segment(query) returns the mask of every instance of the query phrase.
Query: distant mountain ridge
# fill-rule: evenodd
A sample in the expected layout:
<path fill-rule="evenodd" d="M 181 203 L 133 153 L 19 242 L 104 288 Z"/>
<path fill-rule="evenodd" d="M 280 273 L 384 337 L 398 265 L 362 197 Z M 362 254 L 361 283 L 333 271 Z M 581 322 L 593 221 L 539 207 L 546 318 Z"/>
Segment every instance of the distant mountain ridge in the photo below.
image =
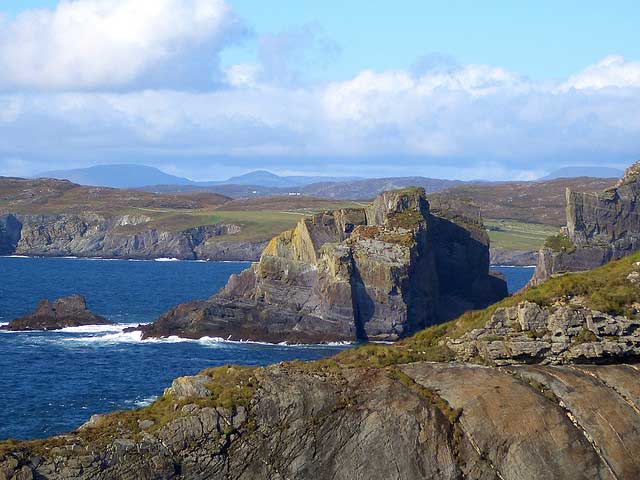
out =
<path fill-rule="evenodd" d="M 415 186 L 424 188 L 427 193 L 435 193 L 445 189 L 476 185 L 501 184 L 505 182 L 467 181 L 430 178 L 421 176 L 374 178 L 311 176 L 281 176 L 265 170 L 258 170 L 219 181 L 196 181 L 186 178 L 168 174 L 154 167 L 139 165 L 122 164 L 118 165 L 101 165 L 80 169 L 51 171 L 40 174 L 35 178 L 47 178 L 66 179 L 81 185 L 104 186 L 119 188 L 133 188 L 155 193 L 192 193 L 201 192 L 216 193 L 235 198 L 249 198 L 279 195 L 302 195 L 325 198 L 359 200 L 370 200 L 383 191 Z M 622 175 L 617 169 L 606 167 L 567 167 L 554 171 L 536 182 L 565 178 L 569 179 L 582 177 L 599 178 L 618 178 Z"/>
<path fill-rule="evenodd" d="M 59 170 L 43 172 L 33 178 L 50 178 L 68 180 L 79 185 L 112 187 L 117 188 L 135 188 L 157 184 L 188 185 L 194 183 L 189 179 L 168 174 L 157 168 L 143 165 L 125 164 L 115 164 L 111 165 L 98 165 L 90 167 L 66 170 Z"/>
<path fill-rule="evenodd" d="M 620 169 L 608 167 L 592 166 L 576 166 L 572 167 L 566 167 L 555 170 L 545 176 L 538 179 L 537 181 L 543 181 L 552 180 L 560 178 L 574 178 L 581 177 L 604 178 L 620 178 L 624 173 L 624 171 Z"/>
<path fill-rule="evenodd" d="M 65 179 L 81 185 L 110 187 L 117 188 L 139 188 L 162 185 L 204 187 L 209 187 L 223 185 L 237 185 L 276 188 L 289 188 L 298 187 L 320 182 L 342 182 L 362 179 L 359 177 L 299 176 L 280 176 L 266 170 L 258 170 L 220 181 L 196 181 L 183 177 L 168 174 L 155 167 L 131 164 L 114 164 L 112 165 L 100 165 L 84 168 L 48 171 L 38 174 L 33 178 L 44 178 Z"/>

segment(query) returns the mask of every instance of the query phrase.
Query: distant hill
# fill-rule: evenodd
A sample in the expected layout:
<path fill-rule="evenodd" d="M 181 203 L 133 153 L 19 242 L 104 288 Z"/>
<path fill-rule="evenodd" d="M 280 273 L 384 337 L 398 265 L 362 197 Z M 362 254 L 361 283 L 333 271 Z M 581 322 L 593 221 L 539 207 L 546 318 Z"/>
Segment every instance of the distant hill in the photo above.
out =
<path fill-rule="evenodd" d="M 264 187 L 285 188 L 298 187 L 320 182 L 342 182 L 362 179 L 359 177 L 339 177 L 317 176 L 280 176 L 268 171 L 260 170 L 233 177 L 221 182 L 196 182 L 196 185 L 204 186 L 217 184 L 224 185 L 247 185 Z"/>
<path fill-rule="evenodd" d="M 276 195 L 286 195 L 297 194 L 315 197 L 342 200 L 370 200 L 383 191 L 412 186 L 424 187 L 427 193 L 437 192 L 444 189 L 466 184 L 462 181 L 435 179 L 423 177 L 401 177 L 375 178 L 354 180 L 342 179 L 338 181 L 325 181 L 316 183 L 281 186 L 263 186 L 255 183 L 247 184 L 238 183 L 237 177 L 224 182 L 206 184 L 202 183 L 184 186 L 176 185 L 162 185 L 144 186 L 142 190 L 157 193 L 214 192 L 234 198 L 252 198 Z M 281 179 L 302 178 L 309 179 L 318 177 L 277 177 Z M 248 176 L 250 180 L 258 181 L 261 179 Z"/>
<path fill-rule="evenodd" d="M 444 189 L 466 184 L 466 182 L 456 180 L 436 179 L 424 177 L 390 177 L 386 178 L 374 178 L 352 181 L 316 183 L 305 186 L 301 189 L 301 193 L 307 195 L 325 198 L 361 200 L 369 200 L 374 198 L 380 193 L 384 191 L 413 186 L 424 188 L 427 193 L 437 192 Z"/>
<path fill-rule="evenodd" d="M 299 189 L 299 187 L 319 182 L 337 182 L 357 180 L 361 177 L 292 176 L 280 176 L 268 171 L 261 170 L 251 172 L 220 181 L 195 181 L 165 173 L 157 168 L 143 165 L 127 164 L 115 164 L 113 165 L 100 165 L 84 168 L 65 170 L 48 171 L 38 174 L 33 178 L 44 178 L 65 179 L 81 185 L 114 187 L 115 188 L 139 188 L 152 186 L 175 186 L 212 187 L 224 185 L 232 185 L 286 189 L 291 188 Z"/>
<path fill-rule="evenodd" d="M 604 178 L 621 178 L 625 171 L 616 168 L 591 166 L 577 166 L 575 167 L 565 167 L 554 171 L 543 177 L 538 179 L 538 181 L 546 181 L 561 178 L 576 178 L 581 177 Z"/>
<path fill-rule="evenodd" d="M 154 167 L 130 164 L 116 164 L 112 165 L 100 165 L 84 168 L 65 170 L 49 171 L 38 174 L 33 178 L 44 178 L 65 179 L 80 185 L 113 187 L 118 188 L 135 188 L 150 185 L 164 184 L 181 185 L 188 185 L 194 183 L 189 179 L 168 174 Z"/>

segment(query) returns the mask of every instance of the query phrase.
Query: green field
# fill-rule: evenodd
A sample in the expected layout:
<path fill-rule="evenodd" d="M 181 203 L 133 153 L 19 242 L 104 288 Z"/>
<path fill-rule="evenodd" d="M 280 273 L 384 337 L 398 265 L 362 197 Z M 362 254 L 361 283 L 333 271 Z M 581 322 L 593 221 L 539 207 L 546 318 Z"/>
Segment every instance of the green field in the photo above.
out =
<path fill-rule="evenodd" d="M 550 236 L 558 233 L 558 228 L 551 226 L 533 223 L 526 223 L 513 220 L 493 219 L 485 219 L 484 223 L 488 231 L 490 238 L 492 247 L 501 248 L 512 250 L 537 250 L 543 245 L 545 240 Z"/>

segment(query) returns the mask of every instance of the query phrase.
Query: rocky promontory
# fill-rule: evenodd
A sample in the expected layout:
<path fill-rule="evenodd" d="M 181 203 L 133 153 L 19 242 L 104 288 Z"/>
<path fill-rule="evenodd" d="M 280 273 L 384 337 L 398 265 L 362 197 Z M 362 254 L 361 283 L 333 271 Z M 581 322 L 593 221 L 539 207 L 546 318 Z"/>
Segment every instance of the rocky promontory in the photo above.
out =
<path fill-rule="evenodd" d="M 42 440 L 0 443 L 0 478 L 65 480 L 156 479 L 356 479 L 441 479 L 462 480 L 631 479 L 640 477 L 640 373 L 634 351 L 638 336 L 640 286 L 640 253 L 585 274 L 572 274 L 552 279 L 482 311 L 468 312 L 454 321 L 428 328 L 393 345 L 365 345 L 313 363 L 289 362 L 262 368 L 228 366 L 204 370 L 197 375 L 178 379 L 148 408 L 95 416 L 74 432 Z M 502 348 L 485 348 L 479 342 L 503 342 Z M 544 348 L 528 348 L 539 341 Z"/>
<path fill-rule="evenodd" d="M 626 170 L 624 175 L 614 186 L 599 193 L 580 193 L 566 189 L 566 225 L 557 236 L 549 239 L 539 253 L 537 265 L 531 284 L 535 285 L 554 275 L 568 272 L 583 271 L 591 269 L 627 255 L 640 249 L 640 162 L 637 162 Z"/>
<path fill-rule="evenodd" d="M 0 254 L 9 254 L 39 256 L 66 256 L 138 259 L 150 259 L 166 257 L 187 260 L 203 259 L 208 260 L 247 261 L 256 260 L 265 246 L 266 241 L 228 240 L 241 232 L 242 227 L 234 224 L 220 224 L 200 226 L 175 231 L 150 227 L 151 218 L 141 214 L 108 216 L 95 214 L 25 215 L 7 214 L 0 217 Z"/>
<path fill-rule="evenodd" d="M 368 208 L 329 211 L 301 220 L 295 228 L 272 239 L 263 252 L 259 262 L 238 275 L 232 276 L 225 288 L 208 300 L 179 305 L 142 330 L 145 338 L 177 335 L 188 338 L 208 336 L 242 340 L 308 343 L 332 341 L 397 340 L 428 326 L 454 318 L 466 310 L 482 308 L 507 295 L 506 282 L 489 273 L 489 240 L 478 211 L 462 204 L 448 203 L 444 200 L 429 204 L 422 189 L 413 188 L 382 193 Z"/>
<path fill-rule="evenodd" d="M 15 319 L 7 325 L 1 328 L 12 331 L 51 330 L 56 330 L 69 327 L 74 327 L 90 325 L 108 325 L 113 323 L 113 322 L 88 310 L 85 298 L 79 294 L 66 297 L 60 298 L 52 302 L 46 299 L 41 301 L 34 312 L 28 315 Z"/>

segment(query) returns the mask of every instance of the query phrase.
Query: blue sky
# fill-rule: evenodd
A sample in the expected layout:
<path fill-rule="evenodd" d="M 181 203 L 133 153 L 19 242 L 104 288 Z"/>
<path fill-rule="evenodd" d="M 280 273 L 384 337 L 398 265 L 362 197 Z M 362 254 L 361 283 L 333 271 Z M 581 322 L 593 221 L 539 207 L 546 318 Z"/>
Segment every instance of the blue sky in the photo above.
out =
<path fill-rule="evenodd" d="M 19 0 L 0 3 L 5 20 L 0 25 L 0 99 L 0 167 L 0 174 L 27 175 L 45 169 L 124 161 L 153 164 L 171 172 L 205 179 L 237 174 L 257 167 L 283 173 L 304 173 L 445 176 L 455 178 L 532 178 L 562 164 L 603 164 L 622 167 L 640 157 L 640 40 L 637 27 L 640 4 L 630 1 L 446 2 L 365 0 L 309 2 L 286 0 L 77 0 L 60 5 L 52 0 Z M 35 21 L 34 8 L 44 9 Z"/>

